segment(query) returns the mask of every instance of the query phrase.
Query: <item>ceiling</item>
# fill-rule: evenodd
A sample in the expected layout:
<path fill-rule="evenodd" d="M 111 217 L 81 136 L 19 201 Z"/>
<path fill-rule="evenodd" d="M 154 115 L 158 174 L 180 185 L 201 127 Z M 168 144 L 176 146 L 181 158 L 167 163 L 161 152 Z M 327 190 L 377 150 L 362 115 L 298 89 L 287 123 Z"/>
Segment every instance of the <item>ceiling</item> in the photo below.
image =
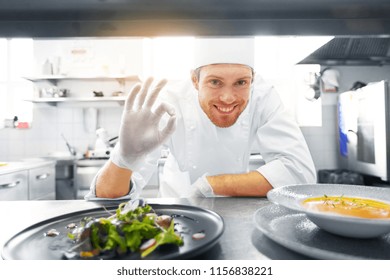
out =
<path fill-rule="evenodd" d="M 58 37 L 155 36 L 187 35 L 196 36 L 235 36 L 258 35 L 377 35 L 390 34 L 390 0 L 384 0 L 233 0 L 65 0 L 0 0 L 0 37 Z"/>

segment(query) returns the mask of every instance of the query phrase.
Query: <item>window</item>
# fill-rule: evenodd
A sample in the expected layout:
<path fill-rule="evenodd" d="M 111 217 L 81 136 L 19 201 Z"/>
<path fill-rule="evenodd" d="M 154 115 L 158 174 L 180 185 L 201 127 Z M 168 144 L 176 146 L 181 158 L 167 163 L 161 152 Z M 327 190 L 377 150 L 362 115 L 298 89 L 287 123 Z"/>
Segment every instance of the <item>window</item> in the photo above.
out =
<path fill-rule="evenodd" d="M 32 122 L 32 103 L 24 101 L 27 99 L 32 98 L 33 92 L 33 85 L 22 77 L 32 74 L 33 63 L 33 39 L 9 39 L 1 38 L 0 41 L 0 120 L 9 119 L 13 119 L 16 115 L 20 121 Z"/>

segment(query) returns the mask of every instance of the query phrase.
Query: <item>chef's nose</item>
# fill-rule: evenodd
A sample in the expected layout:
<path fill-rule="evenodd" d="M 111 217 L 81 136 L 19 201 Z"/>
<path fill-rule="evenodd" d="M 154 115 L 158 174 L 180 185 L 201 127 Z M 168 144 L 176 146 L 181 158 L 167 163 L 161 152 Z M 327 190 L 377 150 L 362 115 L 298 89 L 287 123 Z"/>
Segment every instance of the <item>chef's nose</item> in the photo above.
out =
<path fill-rule="evenodd" d="M 220 101 L 224 102 L 226 104 L 230 104 L 234 102 L 235 98 L 235 94 L 233 89 L 227 87 L 225 88 L 224 88 L 219 97 Z"/>

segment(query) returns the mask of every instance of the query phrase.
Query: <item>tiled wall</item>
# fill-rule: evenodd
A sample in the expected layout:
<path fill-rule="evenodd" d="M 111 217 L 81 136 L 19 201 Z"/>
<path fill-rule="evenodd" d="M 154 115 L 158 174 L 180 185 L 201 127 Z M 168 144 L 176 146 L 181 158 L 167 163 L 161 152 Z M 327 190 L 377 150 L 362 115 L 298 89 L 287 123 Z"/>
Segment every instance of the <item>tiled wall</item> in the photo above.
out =
<path fill-rule="evenodd" d="M 339 168 L 337 159 L 338 151 L 337 118 L 337 94 L 327 94 L 322 95 L 322 127 L 301 127 L 302 132 L 307 142 L 317 171 L 321 169 L 335 169 Z"/>
<path fill-rule="evenodd" d="M 79 153 L 83 153 L 87 150 L 89 146 L 94 147 L 96 136 L 94 132 L 89 132 L 85 127 L 83 113 L 84 108 L 64 108 L 52 106 L 38 106 L 34 107 L 34 119 L 31 129 L 4 129 L 0 130 L 0 147 L 1 161 L 9 161 L 32 157 L 45 156 L 52 153 L 62 153 L 67 154 L 68 150 L 64 140 L 61 136 L 62 133 L 70 144 L 76 148 Z M 119 127 L 122 107 L 117 107 L 108 108 L 98 108 L 98 126 L 106 129 L 109 135 L 113 137 L 117 135 Z"/>

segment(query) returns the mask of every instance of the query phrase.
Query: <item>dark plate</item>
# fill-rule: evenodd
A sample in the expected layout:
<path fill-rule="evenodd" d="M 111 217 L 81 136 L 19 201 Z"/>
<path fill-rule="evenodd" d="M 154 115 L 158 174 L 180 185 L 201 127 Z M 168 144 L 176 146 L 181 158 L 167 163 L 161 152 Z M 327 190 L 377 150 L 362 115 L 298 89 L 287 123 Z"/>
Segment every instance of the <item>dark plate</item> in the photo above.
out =
<path fill-rule="evenodd" d="M 105 217 L 110 215 L 102 208 L 79 211 L 55 217 L 33 225 L 18 233 L 5 243 L 2 253 L 3 259 L 24 260 L 58 260 L 65 259 L 64 252 L 73 246 L 72 242 L 67 236 L 69 229 L 66 228 L 68 224 L 73 223 L 78 224 L 81 219 L 86 216 L 99 217 Z M 172 245 L 163 245 L 144 259 L 188 259 L 204 252 L 217 243 L 224 230 L 224 223 L 222 217 L 216 213 L 212 211 L 196 207 L 183 205 L 172 205 L 150 204 L 157 214 L 162 214 L 174 216 L 175 227 L 181 234 L 184 241 L 184 245 L 179 247 Z M 120 259 L 141 259 L 139 253 L 131 253 L 120 256 Z M 206 234 L 205 238 L 198 240 L 193 240 L 192 235 L 198 232 L 203 232 Z M 44 234 L 51 229 L 56 229 L 60 235 L 53 237 L 48 237 Z M 114 210 L 118 207 L 106 207 L 107 210 Z"/>
<path fill-rule="evenodd" d="M 366 239 L 351 238 L 343 237 L 329 233 L 321 229 L 309 220 L 304 213 L 298 212 L 275 204 L 271 204 L 257 210 L 254 215 L 254 222 L 257 228 L 265 235 L 272 240 L 289 249 L 313 258 L 341 260 L 350 259 L 364 259 L 379 260 L 390 259 L 390 234 L 386 234 L 376 238 Z"/>

